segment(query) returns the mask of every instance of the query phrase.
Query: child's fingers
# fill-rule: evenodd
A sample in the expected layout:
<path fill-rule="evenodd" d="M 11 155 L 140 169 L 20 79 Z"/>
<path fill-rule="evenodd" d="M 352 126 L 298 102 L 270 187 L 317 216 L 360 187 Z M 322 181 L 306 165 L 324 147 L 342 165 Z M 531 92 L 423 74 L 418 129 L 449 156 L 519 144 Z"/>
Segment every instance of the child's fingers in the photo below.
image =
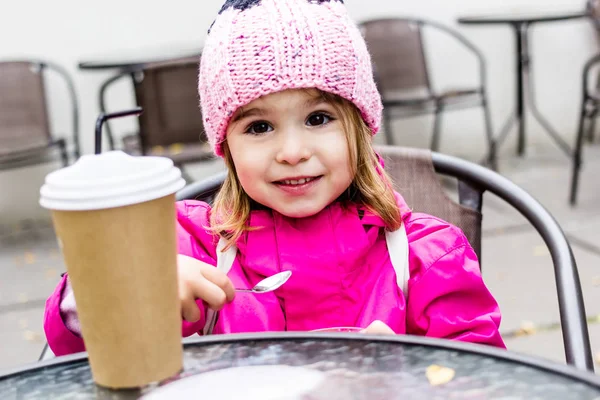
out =
<path fill-rule="evenodd" d="M 367 328 L 361 331 L 361 333 L 372 334 L 388 334 L 392 335 L 396 333 L 388 326 L 388 325 L 383 322 L 379 320 L 375 320 L 377 321 L 372 322 Z"/>
<path fill-rule="evenodd" d="M 226 296 L 226 300 L 230 302 L 234 299 L 235 295 L 235 290 L 233 285 L 230 279 L 221 271 L 211 266 L 206 266 L 208 267 L 202 269 L 202 275 L 208 280 L 214 284 L 222 290 Z"/>
<path fill-rule="evenodd" d="M 218 311 L 222 309 L 227 299 L 227 295 L 223 289 L 204 277 L 193 280 L 188 282 L 190 288 L 193 296 L 193 298 L 199 298 L 205 301 L 211 309 Z"/>
<path fill-rule="evenodd" d="M 183 319 L 189 322 L 193 323 L 199 320 L 201 315 L 200 310 L 193 296 L 191 294 L 187 296 L 181 296 L 181 310 Z"/>

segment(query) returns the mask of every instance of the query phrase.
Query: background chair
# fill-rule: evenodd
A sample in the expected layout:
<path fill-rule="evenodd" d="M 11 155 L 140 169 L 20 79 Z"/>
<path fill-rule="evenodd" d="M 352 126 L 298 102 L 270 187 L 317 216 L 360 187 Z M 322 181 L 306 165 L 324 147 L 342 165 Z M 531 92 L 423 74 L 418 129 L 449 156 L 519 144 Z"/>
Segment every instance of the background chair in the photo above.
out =
<path fill-rule="evenodd" d="M 582 155 L 585 135 L 588 142 L 592 143 L 594 139 L 598 114 L 600 107 L 600 71 L 596 68 L 600 62 L 600 53 L 587 61 L 583 69 L 582 86 L 582 99 L 574 151 L 570 195 L 570 204 L 576 206 L 581 167 L 583 162 Z M 600 45 L 600 0 L 588 0 L 586 4 L 586 11 L 598 34 L 598 41 Z"/>
<path fill-rule="evenodd" d="M 208 160 L 214 157 L 205 135 L 197 90 L 197 80 L 199 64 L 199 57 L 193 57 L 143 65 L 136 69 L 122 73 L 108 80 L 100 89 L 100 100 L 102 112 L 106 110 L 106 90 L 115 82 L 128 76 L 132 80 L 136 102 L 144 111 L 139 118 L 139 132 L 123 136 L 123 151 L 133 155 L 150 155 L 167 157 L 173 160 L 174 164 L 183 169 L 184 164 Z M 106 130 L 110 149 L 116 149 L 115 140 L 107 122 Z"/>
<path fill-rule="evenodd" d="M 494 168 L 496 163 L 496 151 L 487 99 L 485 59 L 478 49 L 459 33 L 438 23 L 419 19 L 401 18 L 367 20 L 360 24 L 361 29 L 372 57 L 374 72 L 383 99 L 385 136 L 387 145 L 394 145 L 395 141 L 391 126 L 392 119 L 429 114 L 434 114 L 433 130 L 430 147 L 434 152 L 439 149 L 442 114 L 447 111 L 481 106 L 484 112 L 485 130 L 488 152 L 485 160 Z M 472 87 L 459 88 L 438 92 L 433 89 L 425 51 L 423 33 L 425 28 L 438 31 L 454 39 L 475 56 L 479 71 L 478 84 Z"/>
<path fill-rule="evenodd" d="M 586 4 L 586 12 L 594 27 L 596 31 L 597 35 L 597 41 L 600 46 L 600 0 L 588 0 Z M 587 131 L 587 135 L 588 142 L 592 143 L 594 140 L 596 124 L 597 111 L 596 112 L 589 115 L 590 123 Z M 600 72 L 596 72 L 596 80 L 595 84 L 596 88 L 595 90 L 597 94 L 600 94 Z M 587 75 L 585 71 L 583 75 Z"/>
<path fill-rule="evenodd" d="M 594 25 L 596 29 L 600 31 L 600 0 L 588 0 L 586 4 L 586 12 Z"/>
<path fill-rule="evenodd" d="M 582 157 L 584 138 L 586 134 L 590 142 L 593 141 L 596 120 L 600 106 L 600 75 L 593 69 L 600 64 L 600 53 L 587 61 L 583 69 L 582 100 L 576 137 L 576 142 L 574 151 L 570 198 L 571 205 L 575 205 L 577 201 L 577 195 L 579 183 L 579 179 L 582 162 Z M 590 87 L 590 79 L 599 79 L 595 87 Z M 592 77 L 595 72 L 596 77 Z"/>
<path fill-rule="evenodd" d="M 594 371 L 582 293 L 576 263 L 570 246 L 562 230 L 556 221 L 542 205 L 522 189 L 507 179 L 488 169 L 461 159 L 425 150 L 386 146 L 378 146 L 377 150 L 386 162 L 386 169 L 394 179 L 396 186 L 407 202 L 415 211 L 424 212 L 437 216 L 460 227 L 465 233 L 476 252 L 481 258 L 481 211 L 484 191 L 491 192 L 509 203 L 528 219 L 544 239 L 552 257 L 557 287 L 563 337 L 567 363 L 580 369 Z M 218 191 L 227 173 L 223 172 L 210 178 L 188 185 L 177 194 L 178 200 L 191 199 L 198 199 L 211 202 Z M 459 189 L 459 204 L 454 203 L 446 194 L 439 181 L 435 172 L 458 179 Z"/>
<path fill-rule="evenodd" d="M 73 154 L 76 159 L 80 155 L 78 130 L 79 118 L 77 99 L 73 83 L 68 73 L 60 66 L 43 61 L 34 60 L 0 61 L 0 170 L 4 170 L 55 161 L 59 156 L 63 166 L 69 165 L 68 144 L 66 138 L 58 138 L 51 133 L 45 89 L 45 74 L 49 69 L 63 79 L 67 87 L 72 105 L 72 128 Z"/>

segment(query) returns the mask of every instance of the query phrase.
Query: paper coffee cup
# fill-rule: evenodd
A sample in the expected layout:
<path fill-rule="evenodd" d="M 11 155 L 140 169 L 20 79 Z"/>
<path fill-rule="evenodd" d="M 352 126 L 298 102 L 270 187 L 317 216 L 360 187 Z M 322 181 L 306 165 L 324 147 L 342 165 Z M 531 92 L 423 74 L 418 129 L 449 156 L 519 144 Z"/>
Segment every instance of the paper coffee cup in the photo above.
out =
<path fill-rule="evenodd" d="M 41 190 L 40 204 L 51 211 L 55 229 L 64 258 L 75 298 L 83 336 L 95 383 L 110 388 L 136 388 L 171 377 L 182 370 L 181 318 L 177 284 L 177 266 L 175 193 L 185 185 L 179 169 L 175 167 L 170 159 L 159 157 L 132 157 L 119 150 L 98 155 L 84 155 L 73 165 L 49 174 Z"/>

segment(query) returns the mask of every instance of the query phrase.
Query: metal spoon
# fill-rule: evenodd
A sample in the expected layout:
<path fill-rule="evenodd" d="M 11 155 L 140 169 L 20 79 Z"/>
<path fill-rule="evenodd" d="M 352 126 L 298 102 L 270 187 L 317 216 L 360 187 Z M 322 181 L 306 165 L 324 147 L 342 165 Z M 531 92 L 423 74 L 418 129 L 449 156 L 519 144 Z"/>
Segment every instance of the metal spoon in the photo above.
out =
<path fill-rule="evenodd" d="M 261 293 L 265 293 L 273 291 L 277 289 L 283 285 L 290 277 L 293 273 L 290 271 L 284 271 L 279 273 L 275 274 L 264 279 L 257 284 L 251 289 L 240 289 L 236 288 L 235 291 L 238 292 Z"/>

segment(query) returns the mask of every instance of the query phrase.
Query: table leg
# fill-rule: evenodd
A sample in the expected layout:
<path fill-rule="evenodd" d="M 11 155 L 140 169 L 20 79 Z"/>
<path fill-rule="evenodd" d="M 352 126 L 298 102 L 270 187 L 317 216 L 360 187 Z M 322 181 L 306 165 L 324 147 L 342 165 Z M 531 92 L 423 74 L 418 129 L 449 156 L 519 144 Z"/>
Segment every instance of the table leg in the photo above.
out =
<path fill-rule="evenodd" d="M 534 100 L 533 80 L 531 70 L 531 58 L 529 48 L 528 32 L 529 24 L 523 24 L 521 31 L 522 44 L 523 72 L 523 77 L 525 81 L 525 88 L 526 92 L 524 96 L 533 116 L 553 139 L 560 149 L 570 157 L 572 157 L 573 152 L 571 148 L 544 117 L 538 109 Z"/>
<path fill-rule="evenodd" d="M 525 149 L 526 127 L 526 120 L 524 110 L 525 103 L 524 98 L 524 75 L 525 75 L 529 65 L 529 58 L 527 44 L 527 34 L 528 24 L 517 23 L 512 26 L 515 28 L 516 46 L 516 80 L 517 102 L 516 117 L 518 124 L 518 133 L 517 154 L 520 156 L 524 155 Z"/>
<path fill-rule="evenodd" d="M 516 43 L 516 85 L 515 89 L 516 99 L 516 110 L 510 115 L 501 129 L 495 141 L 496 150 L 498 150 L 510 132 L 514 124 L 517 123 L 518 136 L 517 155 L 524 155 L 525 140 L 524 95 L 524 71 L 528 60 L 524 59 L 523 44 L 522 23 L 511 24 L 515 31 Z"/>

